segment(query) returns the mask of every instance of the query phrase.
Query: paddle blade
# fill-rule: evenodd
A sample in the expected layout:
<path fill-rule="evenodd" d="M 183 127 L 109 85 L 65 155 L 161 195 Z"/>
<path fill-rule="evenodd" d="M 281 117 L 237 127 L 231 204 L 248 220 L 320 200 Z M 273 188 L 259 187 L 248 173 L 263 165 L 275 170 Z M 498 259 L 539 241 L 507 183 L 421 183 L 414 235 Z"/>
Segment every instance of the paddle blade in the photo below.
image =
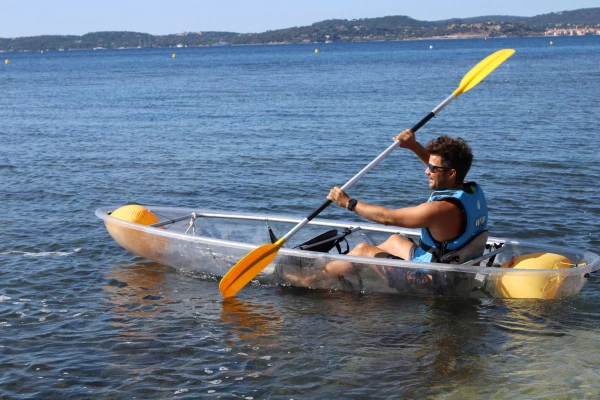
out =
<path fill-rule="evenodd" d="M 276 243 L 263 245 L 250 252 L 228 271 L 226 275 L 220 280 L 219 288 L 222 294 L 225 298 L 232 297 L 249 282 L 255 277 L 267 266 L 271 263 L 276 256 L 278 252 L 285 242 L 282 237 Z"/>
<path fill-rule="evenodd" d="M 474 87 L 505 61 L 515 53 L 515 49 L 504 49 L 495 52 L 481 61 L 468 72 L 462 79 L 458 88 L 452 93 L 457 96 L 469 90 Z"/>

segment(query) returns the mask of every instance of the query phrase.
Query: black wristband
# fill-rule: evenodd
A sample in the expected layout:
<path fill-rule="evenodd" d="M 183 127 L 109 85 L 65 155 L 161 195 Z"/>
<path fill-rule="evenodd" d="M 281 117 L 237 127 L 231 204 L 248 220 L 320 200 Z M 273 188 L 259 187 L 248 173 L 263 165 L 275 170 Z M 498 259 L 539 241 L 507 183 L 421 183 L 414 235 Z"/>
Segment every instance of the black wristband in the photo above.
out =
<path fill-rule="evenodd" d="M 356 199 L 350 199 L 347 205 L 347 209 L 350 211 L 354 211 L 355 208 L 358 202 Z"/>

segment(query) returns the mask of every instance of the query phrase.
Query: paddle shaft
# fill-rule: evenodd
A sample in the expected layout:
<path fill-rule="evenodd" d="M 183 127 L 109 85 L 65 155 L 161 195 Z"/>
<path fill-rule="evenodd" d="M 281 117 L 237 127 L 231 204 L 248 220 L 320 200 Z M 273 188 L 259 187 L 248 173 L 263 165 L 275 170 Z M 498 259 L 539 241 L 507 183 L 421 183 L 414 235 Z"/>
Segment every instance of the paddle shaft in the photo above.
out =
<path fill-rule="evenodd" d="M 346 183 L 340 188 L 344 191 L 349 189 L 361 178 L 378 164 L 391 153 L 400 145 L 400 141 L 393 141 L 395 142 L 391 145 L 367 165 Z M 282 238 L 283 242 L 285 242 L 293 236 L 319 214 L 329 206 L 333 202 L 330 200 L 326 200 L 321 206 L 316 209 L 308 216 L 299 223 Z M 417 131 L 430 120 L 434 117 L 444 108 L 458 96 L 452 94 L 441 103 L 415 125 L 411 129 L 414 134 Z"/>

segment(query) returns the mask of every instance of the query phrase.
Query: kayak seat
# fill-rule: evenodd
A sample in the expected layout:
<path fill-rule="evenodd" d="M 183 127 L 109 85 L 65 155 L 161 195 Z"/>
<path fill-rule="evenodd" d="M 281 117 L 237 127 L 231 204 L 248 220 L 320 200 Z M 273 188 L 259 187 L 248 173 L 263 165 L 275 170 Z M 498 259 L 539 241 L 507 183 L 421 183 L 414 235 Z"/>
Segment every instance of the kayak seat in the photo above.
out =
<path fill-rule="evenodd" d="M 461 264 L 474 259 L 483 255 L 485 250 L 488 237 L 488 231 L 485 230 L 474 237 L 471 241 L 461 248 L 447 253 L 440 257 L 438 262 L 452 264 Z"/>
<path fill-rule="evenodd" d="M 347 254 L 349 250 L 348 244 L 345 238 L 351 231 L 346 230 L 340 234 L 337 229 L 332 229 L 330 230 L 318 235 L 299 245 L 294 247 L 296 249 L 320 252 L 326 253 L 335 247 L 340 254 Z M 344 251 L 341 246 L 341 242 L 346 242 L 346 248 Z"/>

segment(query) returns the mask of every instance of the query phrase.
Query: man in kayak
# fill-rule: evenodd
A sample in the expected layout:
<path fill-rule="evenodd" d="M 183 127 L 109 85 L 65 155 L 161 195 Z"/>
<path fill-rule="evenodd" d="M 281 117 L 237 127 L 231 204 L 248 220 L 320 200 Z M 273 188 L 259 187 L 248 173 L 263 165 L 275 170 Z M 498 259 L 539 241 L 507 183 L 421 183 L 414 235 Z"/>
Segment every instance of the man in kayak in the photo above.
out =
<path fill-rule="evenodd" d="M 473 157 L 470 147 L 463 139 L 441 136 L 423 146 L 417 141 L 413 132 L 407 128 L 393 139 L 400 142 L 400 147 L 408 149 L 415 153 L 426 166 L 425 173 L 429 179 L 429 188 L 434 191 L 426 202 L 416 206 L 396 209 L 365 203 L 352 198 L 338 187 L 334 187 L 327 197 L 338 205 L 376 223 L 407 228 L 421 228 L 421 241 L 417 244 L 398 234 L 394 234 L 377 246 L 366 243 L 359 243 L 348 255 L 408 260 L 420 262 L 453 262 L 444 255 L 454 255 L 466 246 L 473 238 L 486 230 L 488 213 L 486 199 L 480 187 L 475 182 L 465 183 L 464 179 L 472 163 Z M 409 271 L 402 269 L 384 267 L 376 270 L 387 279 L 391 287 L 398 287 L 407 283 L 414 285 L 422 285 L 433 281 L 433 274 L 426 270 Z M 341 277 L 353 273 L 352 263 L 336 261 L 328 264 L 322 271 L 325 275 Z"/>
<path fill-rule="evenodd" d="M 384 242 L 376 246 L 361 242 L 349 254 L 358 256 L 396 258 L 425 262 L 438 262 L 447 252 L 457 250 L 464 246 L 474 237 L 486 229 L 487 223 L 487 204 L 482 191 L 476 183 L 465 183 L 464 179 L 470 168 L 473 158 L 471 150 L 467 143 L 460 138 L 451 138 L 445 135 L 431 141 L 425 147 L 418 143 L 413 132 L 407 128 L 393 139 L 401 142 L 399 146 L 413 151 L 426 166 L 425 173 L 429 179 L 429 188 L 434 190 L 428 201 L 416 206 L 397 209 L 389 209 L 385 207 L 366 203 L 353 199 L 338 187 L 333 188 L 327 197 L 338 205 L 356 213 L 365 218 L 377 223 L 407 228 L 421 228 L 421 242 L 417 244 L 397 234 L 392 235 Z"/>
<path fill-rule="evenodd" d="M 385 241 L 378 245 L 360 243 L 350 251 L 348 255 L 406 260 L 426 263 L 431 262 L 460 262 L 465 252 L 472 253 L 472 246 L 467 246 L 475 237 L 486 231 L 488 213 L 486 199 L 479 185 L 473 182 L 465 183 L 464 180 L 472 164 L 473 156 L 469 146 L 462 138 L 453 138 L 443 135 L 423 146 L 417 141 L 413 132 L 407 129 L 398 134 L 393 140 L 400 141 L 400 147 L 408 149 L 415 153 L 426 166 L 425 173 L 429 179 L 429 188 L 434 191 L 426 202 L 416 206 L 396 209 L 365 203 L 352 198 L 338 187 L 333 187 L 328 196 L 329 200 L 365 218 L 380 224 L 409 228 L 421 228 L 421 238 L 418 244 L 398 234 L 393 234 Z M 406 284 L 417 286 L 426 284 L 436 280 L 432 271 L 387 267 L 382 267 L 375 270 L 387 280 L 389 285 L 403 292 Z M 319 280 L 334 277 L 345 283 L 344 276 L 354 275 L 355 271 L 352 263 L 341 261 L 333 261 L 325 266 L 321 271 L 325 276 L 311 276 L 303 278 L 287 276 L 291 282 L 299 282 L 306 287 Z M 480 252 L 476 257 L 484 253 L 481 247 Z M 443 282 L 434 282 L 436 286 Z"/>

